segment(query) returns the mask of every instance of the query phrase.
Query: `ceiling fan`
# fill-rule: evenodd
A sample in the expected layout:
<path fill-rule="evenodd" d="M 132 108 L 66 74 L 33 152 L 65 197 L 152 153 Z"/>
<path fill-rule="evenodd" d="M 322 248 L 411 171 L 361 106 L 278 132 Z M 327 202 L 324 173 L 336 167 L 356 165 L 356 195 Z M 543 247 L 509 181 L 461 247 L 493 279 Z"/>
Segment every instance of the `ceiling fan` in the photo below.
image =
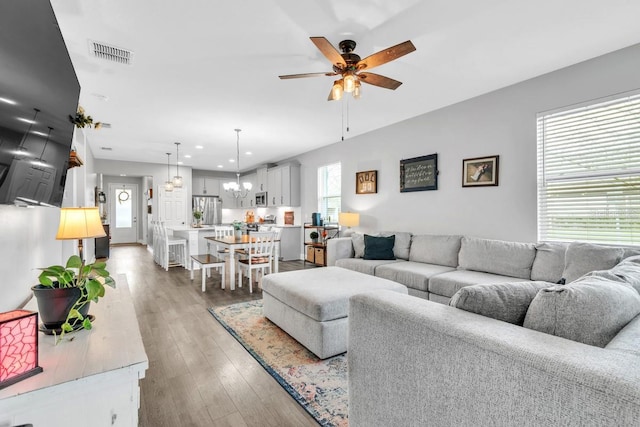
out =
<path fill-rule="evenodd" d="M 411 41 L 407 41 L 373 54 L 363 59 L 353 52 L 356 46 L 356 42 L 352 40 L 344 40 L 339 43 L 340 52 L 324 37 L 310 37 L 311 40 L 321 52 L 333 64 L 333 72 L 326 72 L 284 75 L 279 76 L 280 79 L 288 79 L 323 76 L 342 76 L 339 80 L 335 81 L 328 98 L 329 101 L 342 99 L 343 92 L 352 93 L 355 99 L 359 99 L 361 92 L 361 82 L 388 89 L 394 90 L 400 86 L 402 82 L 377 74 L 368 72 L 368 70 L 389 62 L 416 50 Z"/>

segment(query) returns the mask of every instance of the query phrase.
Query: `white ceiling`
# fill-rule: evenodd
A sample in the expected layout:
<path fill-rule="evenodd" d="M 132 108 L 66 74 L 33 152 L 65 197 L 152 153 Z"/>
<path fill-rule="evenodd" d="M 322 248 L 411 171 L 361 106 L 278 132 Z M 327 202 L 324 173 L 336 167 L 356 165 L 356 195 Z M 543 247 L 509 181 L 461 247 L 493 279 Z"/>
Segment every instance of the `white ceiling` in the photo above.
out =
<path fill-rule="evenodd" d="M 640 0 L 546 0 L 526 1 L 504 0 L 239 0 L 222 2 L 207 0 L 160 1 L 102 0 L 51 0 L 82 88 L 80 103 L 96 120 L 110 123 L 112 128 L 86 131 L 96 158 L 157 163 L 167 163 L 166 152 L 172 152 L 171 163 L 175 164 L 175 142 L 180 141 L 180 160 L 196 169 L 235 171 L 235 128 L 240 128 L 240 166 L 243 171 L 314 149 L 359 135 L 505 86 L 640 42 Z M 329 71 L 332 67 L 310 41 L 309 36 L 325 36 L 335 47 L 344 38 L 357 41 L 356 53 L 363 57 L 409 39 L 418 50 L 378 68 L 373 71 L 405 83 L 395 91 L 364 85 L 361 100 L 326 101 L 333 81 L 329 76 L 281 81 L 277 75 Z M 89 53 L 89 39 L 134 51 L 133 65 L 128 66 L 93 58 Z M 349 111 L 349 133 L 343 131 L 343 113 Z"/>

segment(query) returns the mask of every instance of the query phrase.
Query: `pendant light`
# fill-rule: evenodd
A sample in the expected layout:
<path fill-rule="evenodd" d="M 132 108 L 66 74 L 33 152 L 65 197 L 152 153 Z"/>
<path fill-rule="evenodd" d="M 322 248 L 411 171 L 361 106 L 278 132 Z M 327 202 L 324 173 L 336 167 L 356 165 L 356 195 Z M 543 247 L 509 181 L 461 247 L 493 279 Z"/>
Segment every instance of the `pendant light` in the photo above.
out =
<path fill-rule="evenodd" d="M 236 177 L 236 181 L 233 181 L 225 183 L 223 185 L 224 190 L 231 194 L 234 198 L 245 198 L 248 194 L 252 187 L 252 184 L 249 182 L 245 182 L 240 185 L 240 175 L 239 152 L 239 134 L 242 129 L 234 129 L 237 134 L 237 141 L 236 145 L 237 153 L 236 163 L 237 167 Z"/>
<path fill-rule="evenodd" d="M 179 163 L 179 147 L 180 143 L 179 142 L 175 142 L 176 146 L 176 174 L 173 178 L 172 183 L 174 188 L 182 188 L 183 184 L 183 177 L 179 175 L 178 165 Z"/>
<path fill-rule="evenodd" d="M 35 124 L 37 116 L 40 111 L 38 108 L 34 108 L 34 115 L 32 120 L 20 119 L 30 124 L 29 125 L 28 128 L 22 138 L 18 148 L 13 152 L 14 155 L 27 157 L 31 155 L 25 148 L 25 143 L 29 134 L 30 134 L 33 124 Z"/>
<path fill-rule="evenodd" d="M 174 186 L 171 180 L 170 175 L 170 165 L 169 161 L 171 153 L 166 153 L 167 155 L 167 180 L 164 185 L 164 190 L 167 192 L 172 192 L 174 188 Z"/>

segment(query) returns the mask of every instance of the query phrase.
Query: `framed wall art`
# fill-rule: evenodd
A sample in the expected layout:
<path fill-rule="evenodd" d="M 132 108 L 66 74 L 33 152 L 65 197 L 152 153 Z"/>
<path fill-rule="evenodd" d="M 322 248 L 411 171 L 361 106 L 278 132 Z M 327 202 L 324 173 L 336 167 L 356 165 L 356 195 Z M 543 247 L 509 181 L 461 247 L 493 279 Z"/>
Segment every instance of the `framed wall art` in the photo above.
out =
<path fill-rule="evenodd" d="M 377 170 L 372 170 L 370 171 L 356 172 L 356 194 L 372 194 L 377 193 Z"/>
<path fill-rule="evenodd" d="M 437 163 L 437 154 L 428 155 L 409 159 L 400 160 L 400 192 L 407 192 L 433 190 L 437 190 L 437 178 L 438 174 Z"/>
<path fill-rule="evenodd" d="M 499 155 L 491 156 L 478 158 L 464 159 L 462 167 L 462 186 L 465 187 L 492 186 L 498 186 L 499 166 Z"/>

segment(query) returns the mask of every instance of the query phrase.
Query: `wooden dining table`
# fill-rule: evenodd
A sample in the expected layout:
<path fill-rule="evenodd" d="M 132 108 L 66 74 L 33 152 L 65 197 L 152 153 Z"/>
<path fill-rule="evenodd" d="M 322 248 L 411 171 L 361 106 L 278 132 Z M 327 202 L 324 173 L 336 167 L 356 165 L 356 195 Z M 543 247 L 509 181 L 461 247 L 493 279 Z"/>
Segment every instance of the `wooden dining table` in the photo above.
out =
<path fill-rule="evenodd" d="M 234 236 L 228 236 L 222 237 L 208 236 L 204 239 L 211 241 L 219 247 L 225 248 L 229 250 L 229 268 L 227 269 L 229 273 L 229 285 L 231 290 L 235 290 L 235 251 L 239 249 L 248 249 L 251 239 L 250 235 L 243 234 L 239 239 Z M 274 260 L 273 271 L 277 274 L 279 267 L 279 254 L 280 250 L 279 245 L 280 241 L 276 239 L 274 243 Z"/>

